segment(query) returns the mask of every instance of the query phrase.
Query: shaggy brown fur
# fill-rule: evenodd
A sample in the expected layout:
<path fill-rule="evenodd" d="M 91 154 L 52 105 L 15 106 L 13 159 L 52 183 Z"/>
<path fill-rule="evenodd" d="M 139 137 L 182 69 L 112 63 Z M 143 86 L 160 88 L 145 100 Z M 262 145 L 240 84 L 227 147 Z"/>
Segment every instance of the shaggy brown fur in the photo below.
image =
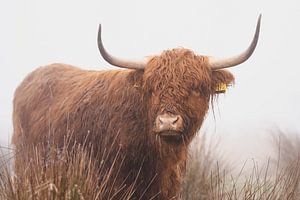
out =
<path fill-rule="evenodd" d="M 46 143 L 49 139 L 53 139 L 58 145 L 62 145 L 65 136 L 72 133 L 75 140 L 80 143 L 84 141 L 93 144 L 93 151 L 103 155 L 109 147 L 113 150 L 104 166 L 109 169 L 114 159 L 114 155 L 119 151 L 120 161 L 123 160 L 119 173 L 114 171 L 116 181 L 112 183 L 117 190 L 122 184 L 131 185 L 136 179 L 137 187 L 135 193 L 136 199 L 149 199 L 154 196 L 158 199 L 177 199 L 180 194 L 180 185 L 186 162 L 188 146 L 201 125 L 208 109 L 210 100 L 215 93 L 216 86 L 221 83 L 229 84 L 233 82 L 233 75 L 224 70 L 211 71 L 208 66 L 206 57 L 196 55 L 188 49 L 175 49 L 166 51 L 150 60 L 144 70 L 125 70 L 91 71 L 83 70 L 66 64 L 54 64 L 39 68 L 27 76 L 15 92 L 13 117 L 14 125 L 13 143 L 20 149 L 28 144 Z M 154 130 L 155 119 L 157 115 L 167 111 L 181 115 L 184 122 L 184 128 L 181 140 L 165 140 L 157 136 Z"/>

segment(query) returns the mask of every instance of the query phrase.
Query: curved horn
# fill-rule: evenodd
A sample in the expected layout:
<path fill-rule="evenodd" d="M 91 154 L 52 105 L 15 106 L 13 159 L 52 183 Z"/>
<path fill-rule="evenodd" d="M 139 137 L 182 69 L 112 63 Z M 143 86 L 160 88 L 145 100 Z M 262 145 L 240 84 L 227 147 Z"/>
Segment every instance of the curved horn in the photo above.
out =
<path fill-rule="evenodd" d="M 146 66 L 147 62 L 147 60 L 137 61 L 124 60 L 124 59 L 117 58 L 109 54 L 105 49 L 102 42 L 101 35 L 101 24 L 99 24 L 98 35 L 98 47 L 100 52 L 102 56 L 106 61 L 112 65 L 123 68 L 134 69 L 142 69 Z"/>
<path fill-rule="evenodd" d="M 260 14 L 257 22 L 255 34 L 253 39 L 249 47 L 242 53 L 236 56 L 235 56 L 228 58 L 219 58 L 209 57 L 208 60 L 210 66 L 212 70 L 216 70 L 226 68 L 232 67 L 242 63 L 246 61 L 252 54 L 256 47 L 258 41 L 260 29 L 261 18 L 261 14 Z"/>

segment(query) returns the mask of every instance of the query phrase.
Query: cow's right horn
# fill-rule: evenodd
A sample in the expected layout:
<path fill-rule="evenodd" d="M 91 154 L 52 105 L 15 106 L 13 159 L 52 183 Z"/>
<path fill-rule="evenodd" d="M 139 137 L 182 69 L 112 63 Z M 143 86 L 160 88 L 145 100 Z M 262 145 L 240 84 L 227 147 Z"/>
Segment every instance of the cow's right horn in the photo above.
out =
<path fill-rule="evenodd" d="M 128 60 L 117 58 L 109 54 L 105 49 L 102 42 L 101 35 L 101 24 L 99 24 L 98 37 L 98 47 L 100 52 L 102 56 L 106 61 L 112 65 L 123 68 L 134 69 L 144 69 L 147 63 L 147 60 L 135 61 Z"/>

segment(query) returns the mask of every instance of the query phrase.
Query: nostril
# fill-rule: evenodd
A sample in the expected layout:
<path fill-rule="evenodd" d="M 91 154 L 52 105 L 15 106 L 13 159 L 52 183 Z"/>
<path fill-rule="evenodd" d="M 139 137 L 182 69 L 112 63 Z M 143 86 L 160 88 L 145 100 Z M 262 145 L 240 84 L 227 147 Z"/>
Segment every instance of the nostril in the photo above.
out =
<path fill-rule="evenodd" d="M 172 123 L 173 124 L 175 124 L 177 121 L 178 123 L 179 117 L 177 117 L 179 116 L 175 117 Z"/>
<path fill-rule="evenodd" d="M 159 121 L 162 125 L 164 123 L 164 119 L 161 117 L 159 117 Z"/>

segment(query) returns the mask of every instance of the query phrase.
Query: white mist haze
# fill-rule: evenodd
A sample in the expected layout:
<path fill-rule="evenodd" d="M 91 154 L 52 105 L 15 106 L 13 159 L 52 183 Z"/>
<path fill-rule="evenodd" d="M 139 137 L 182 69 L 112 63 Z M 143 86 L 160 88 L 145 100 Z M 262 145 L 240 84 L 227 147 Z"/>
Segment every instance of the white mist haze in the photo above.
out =
<path fill-rule="evenodd" d="M 300 22 L 300 4 L 298 0 L 276 1 L 257 0 L 247 1 L 232 0 L 226 1 L 190 0 L 184 1 L 160 0 L 144 1 L 133 0 L 129 1 L 99 1 L 55 0 L 49 1 L 27 0 L 16 0 L 6 1 L 2 0 L 0 8 L 0 116 L 0 144 L 8 145 L 12 132 L 12 103 L 14 91 L 26 75 L 39 66 L 50 64 L 56 62 L 71 64 L 86 69 L 117 69 L 101 59 L 96 43 L 98 24 L 102 23 L 102 35 L 104 44 L 110 53 L 120 57 L 133 59 L 158 54 L 164 50 L 179 47 L 188 48 L 199 54 L 223 57 L 234 55 L 246 49 L 253 37 L 258 16 L 262 13 L 261 33 L 257 47 L 251 58 L 244 63 L 234 68 L 229 69 L 236 77 L 235 86 L 230 88 L 226 94 L 219 97 L 214 110 L 215 116 L 210 112 L 202 129 L 221 138 L 221 146 L 227 154 L 233 155 L 232 160 L 245 159 L 254 157 L 263 158 L 269 153 L 267 149 L 269 136 L 268 132 L 275 126 L 287 131 L 300 132 L 300 88 L 299 70 Z"/>

